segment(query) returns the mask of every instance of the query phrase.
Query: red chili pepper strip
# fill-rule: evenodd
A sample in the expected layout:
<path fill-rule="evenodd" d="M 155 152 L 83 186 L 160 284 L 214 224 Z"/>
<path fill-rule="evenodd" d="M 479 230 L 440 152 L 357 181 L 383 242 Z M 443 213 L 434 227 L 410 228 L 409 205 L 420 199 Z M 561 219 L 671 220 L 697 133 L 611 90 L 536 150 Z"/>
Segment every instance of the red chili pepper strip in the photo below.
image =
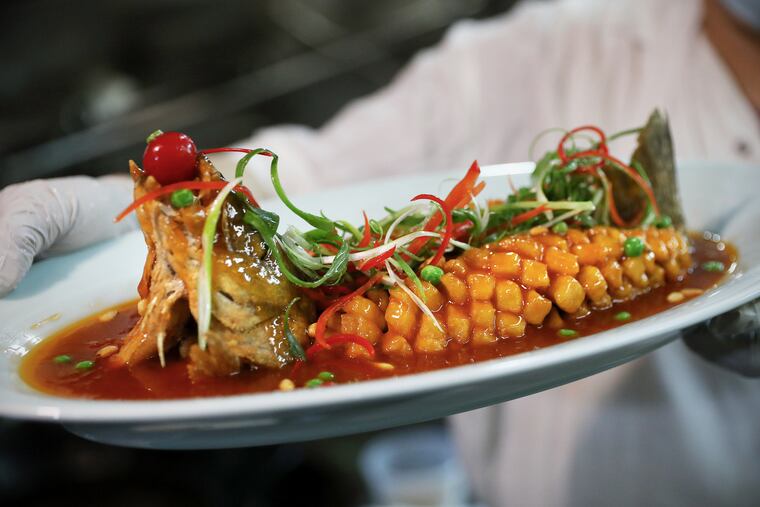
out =
<path fill-rule="evenodd" d="M 610 215 L 614 223 L 620 227 L 627 227 L 628 224 L 624 221 L 617 210 L 613 195 L 612 182 L 608 182 L 607 192 L 607 196 L 609 207 Z"/>
<path fill-rule="evenodd" d="M 607 153 L 606 136 L 600 128 L 592 125 L 584 125 L 571 130 L 564 135 L 560 141 L 557 150 L 557 154 L 564 165 L 570 160 L 566 154 L 565 151 L 564 145 L 569 138 L 576 133 L 581 131 L 588 130 L 595 132 L 600 137 L 598 150 Z M 586 150 L 586 152 L 580 152 L 586 154 L 580 156 L 590 156 L 590 152 L 595 150 Z"/>
<path fill-rule="evenodd" d="M 424 199 L 430 200 L 439 204 L 442 208 L 446 221 L 445 231 L 437 251 L 430 263 L 436 265 L 443 256 L 448 245 L 452 237 L 454 224 L 451 209 L 446 202 L 435 196 L 430 194 L 420 194 L 410 199 L 413 201 Z"/>
<path fill-rule="evenodd" d="M 373 359 L 375 356 L 375 350 L 373 344 L 367 339 L 357 335 L 351 334 L 336 334 L 324 339 L 325 344 L 317 343 L 314 344 L 306 350 L 306 355 L 308 360 L 312 360 L 315 354 L 323 350 L 329 349 L 332 345 L 336 345 L 354 343 L 363 347 Z"/>
<path fill-rule="evenodd" d="M 471 193 L 480 174 L 480 168 L 477 161 L 474 161 L 463 178 L 455 185 L 446 198 L 445 201 L 449 209 L 452 210 L 466 204 L 471 198 Z M 429 219 L 425 226 L 424 230 L 430 232 L 435 230 L 441 222 L 443 218 L 440 214 L 436 214 Z M 415 255 L 427 242 L 429 238 L 418 238 L 409 245 L 408 250 Z"/>
<path fill-rule="evenodd" d="M 577 171 L 592 172 L 598 168 L 600 168 L 607 162 L 618 166 L 624 170 L 637 184 L 645 193 L 648 199 L 652 203 L 653 208 L 657 215 L 660 214 L 658 205 L 651 187 L 641 176 L 636 170 L 618 159 L 606 153 L 595 152 L 591 155 L 601 157 L 600 163 L 595 165 L 590 168 L 582 168 Z M 581 154 L 575 154 L 567 160 L 574 160 Z M 613 201 L 610 212 L 611 210 L 611 215 L 615 209 Z M 617 215 L 621 222 L 617 225 L 621 225 L 624 221 Z M 613 214 L 613 221 L 615 219 Z M 634 224 L 628 224 L 629 226 Z"/>
<path fill-rule="evenodd" d="M 610 155 L 606 143 L 606 137 L 603 131 L 597 127 L 592 125 L 586 125 L 574 129 L 570 131 L 561 139 L 556 152 L 564 165 L 572 160 L 584 157 L 600 157 L 600 162 L 590 167 L 581 168 L 577 171 L 588 173 L 603 167 L 605 161 L 618 166 L 628 173 L 630 176 L 645 193 L 656 214 L 660 214 L 659 208 L 654 195 L 652 188 L 641 176 L 635 169 L 629 166 L 618 159 Z M 576 153 L 571 156 L 567 156 L 564 149 L 565 142 L 574 134 L 584 130 L 589 130 L 595 132 L 600 138 L 597 149 L 590 149 Z M 610 213 L 613 220 L 618 226 L 624 226 L 625 222 L 618 213 L 612 196 L 612 192 L 608 190 L 608 198 L 610 202 Z"/>
<path fill-rule="evenodd" d="M 543 204 L 530 210 L 512 217 L 511 221 L 511 225 L 516 226 L 539 215 L 548 209 L 547 205 Z"/>
<path fill-rule="evenodd" d="M 455 185 L 446 198 L 445 201 L 450 208 L 453 209 L 467 203 L 471 197 L 470 195 L 480 174 L 480 168 L 477 161 L 474 161 L 471 165 L 466 174 L 460 182 Z"/>
<path fill-rule="evenodd" d="M 578 168 L 573 172 L 580 174 L 595 174 L 596 172 L 600 167 L 599 168 L 599 163 L 589 166 L 583 166 Z"/>
<path fill-rule="evenodd" d="M 567 159 L 569 162 L 581 157 L 590 156 L 596 156 L 600 158 L 600 162 L 592 166 L 580 167 L 574 172 L 583 173 L 593 173 L 598 169 L 603 168 L 605 161 L 617 165 L 629 174 L 629 175 L 645 193 L 652 204 L 655 211 L 659 216 L 659 209 L 650 185 L 644 180 L 636 170 L 614 157 L 607 154 L 592 150 L 575 154 Z"/>
<path fill-rule="evenodd" d="M 319 288 L 301 288 L 301 290 L 308 298 L 322 306 L 325 307 L 329 306 L 332 303 L 333 299 L 331 299 Z"/>
<path fill-rule="evenodd" d="M 578 159 L 588 157 L 599 157 L 599 162 L 589 166 L 578 167 L 574 172 L 580 173 L 593 174 L 598 169 L 603 168 L 605 161 L 605 157 L 608 153 L 606 145 L 598 147 L 600 149 L 591 149 L 579 152 L 567 157 L 567 162 Z"/>
<path fill-rule="evenodd" d="M 486 182 L 485 181 L 481 181 L 473 188 L 472 193 L 472 197 L 477 197 L 482 191 L 485 187 L 486 186 Z"/>
<path fill-rule="evenodd" d="M 234 191 L 240 192 L 245 195 L 249 202 L 253 207 L 260 208 L 251 191 L 245 186 L 241 185 L 235 187 Z"/>
<path fill-rule="evenodd" d="M 351 299 L 356 296 L 363 295 L 369 289 L 382 279 L 383 273 L 377 273 L 366 282 L 350 294 L 343 296 L 322 312 L 317 321 L 315 336 L 316 343 L 321 345 L 326 348 L 331 348 L 325 340 L 324 336 L 329 318 Z"/>
<path fill-rule="evenodd" d="M 465 207 L 471 202 L 472 198 L 477 197 L 482 191 L 486 185 L 485 181 L 481 181 L 472 188 L 468 195 L 455 205 L 452 209 L 461 208 Z M 448 199 L 445 201 L 448 202 Z"/>
<path fill-rule="evenodd" d="M 394 255 L 396 248 L 394 244 L 390 249 L 375 257 L 367 259 L 361 264 L 357 267 L 361 271 L 367 271 L 380 265 L 386 260 Z"/>
<path fill-rule="evenodd" d="M 210 149 L 201 150 L 199 153 L 206 155 L 210 154 L 219 153 L 230 152 L 243 153 L 247 154 L 252 152 L 254 150 L 242 148 L 214 148 Z M 271 152 L 263 151 L 258 154 L 260 155 L 267 156 L 272 156 Z"/>
<path fill-rule="evenodd" d="M 325 285 L 321 287 L 323 293 L 329 296 L 339 297 L 340 296 L 346 295 L 352 292 L 352 290 L 349 286 L 345 285 L 335 285 L 333 286 Z"/>
<path fill-rule="evenodd" d="M 137 199 L 121 212 L 117 216 L 113 221 L 118 222 L 142 205 L 148 202 L 182 189 L 197 190 L 207 190 L 212 189 L 221 190 L 229 183 L 225 181 L 185 181 L 167 185 L 148 193 Z M 253 206 L 259 207 L 257 203 L 250 191 L 247 187 L 240 185 L 233 190 L 243 193 Z"/>
<path fill-rule="evenodd" d="M 651 187 L 641 176 L 636 170 L 614 157 L 606 154 L 603 158 L 609 162 L 617 165 L 625 170 L 630 176 L 642 189 L 651 203 L 656 214 L 660 216 L 660 211 Z"/>
<path fill-rule="evenodd" d="M 606 145 L 602 145 L 597 149 L 590 149 L 582 151 L 577 152 L 570 156 L 567 156 L 567 161 L 585 157 L 600 157 L 604 156 L 608 154 L 608 150 Z"/>
<path fill-rule="evenodd" d="M 335 254 L 338 252 L 338 248 L 333 245 L 329 243 L 320 243 L 319 245 L 325 249 L 329 252 L 333 254 Z"/>
<path fill-rule="evenodd" d="M 363 236 L 360 242 L 356 246 L 359 248 L 364 248 L 370 245 L 372 231 L 370 226 L 368 217 L 366 212 L 362 211 L 364 219 L 364 227 Z"/>
<path fill-rule="evenodd" d="M 297 373 L 301 368 L 305 361 L 299 360 L 297 360 L 291 370 L 290 375 L 291 377 L 295 378 Z"/>

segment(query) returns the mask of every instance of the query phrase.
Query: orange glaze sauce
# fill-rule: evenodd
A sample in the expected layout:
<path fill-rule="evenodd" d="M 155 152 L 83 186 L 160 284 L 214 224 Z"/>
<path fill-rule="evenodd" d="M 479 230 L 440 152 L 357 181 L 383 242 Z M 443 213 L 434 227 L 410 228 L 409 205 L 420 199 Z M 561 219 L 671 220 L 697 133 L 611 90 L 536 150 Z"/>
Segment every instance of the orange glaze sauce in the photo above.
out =
<path fill-rule="evenodd" d="M 167 356 L 167 365 L 163 369 L 157 360 L 148 360 L 130 368 L 116 365 L 114 361 L 97 357 L 96 352 L 107 345 L 118 345 L 138 319 L 135 301 L 114 308 L 117 316 L 104 322 L 99 317 L 102 313 L 70 326 L 40 343 L 22 361 L 20 375 L 27 383 L 38 390 L 59 396 L 101 399 L 163 399 L 227 395 L 277 390 L 282 379 L 292 379 L 299 388 L 322 371 L 333 372 L 336 384 L 415 373 L 502 357 L 567 341 L 547 326 L 536 327 L 528 326 L 524 337 L 498 340 L 494 345 L 477 347 L 462 345 L 452 340 L 445 351 L 437 354 L 416 354 L 410 359 L 395 359 L 385 356 L 378 350 L 376 361 L 394 364 L 393 370 L 384 370 L 368 360 L 350 360 L 342 356 L 340 347 L 318 354 L 314 361 L 303 363 L 293 372 L 293 364 L 278 370 L 262 369 L 247 371 L 225 377 L 210 377 L 194 382 L 189 379 L 184 360 L 174 351 Z M 694 268 L 682 282 L 670 283 L 630 301 L 616 304 L 610 309 L 593 311 L 586 317 L 576 320 L 565 319 L 565 327 L 574 329 L 582 337 L 649 316 L 673 306 L 665 299 L 669 293 L 685 288 L 709 289 L 720 281 L 726 273 L 705 271 L 700 266 L 708 260 L 723 261 L 727 271 L 733 269 L 737 254 L 731 245 L 706 239 L 701 236 L 692 236 Z M 631 319 L 622 322 L 615 319 L 615 315 L 624 311 L 630 312 Z M 95 361 L 91 368 L 77 369 L 74 365 L 85 360 Z M 72 361 L 60 363 L 53 361 L 58 355 L 69 355 Z"/>

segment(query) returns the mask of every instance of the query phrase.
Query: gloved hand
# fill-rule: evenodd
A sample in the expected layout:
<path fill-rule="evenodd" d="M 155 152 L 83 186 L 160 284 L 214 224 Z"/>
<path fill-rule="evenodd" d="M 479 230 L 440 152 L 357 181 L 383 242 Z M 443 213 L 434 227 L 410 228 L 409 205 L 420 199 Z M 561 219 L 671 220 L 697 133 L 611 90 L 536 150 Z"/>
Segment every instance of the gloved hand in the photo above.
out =
<path fill-rule="evenodd" d="M 117 236 L 137 227 L 134 215 L 115 225 L 112 218 L 132 201 L 132 184 L 128 176 L 106 176 L 98 178 L 78 176 L 72 177 L 31 181 L 6 187 L 0 193 L 0 297 L 12 291 L 29 270 L 35 258 L 69 252 L 103 240 Z"/>
<path fill-rule="evenodd" d="M 713 362 L 727 369 L 748 377 L 760 377 L 760 298 L 683 331 L 684 341 L 689 348 L 706 360 Z"/>

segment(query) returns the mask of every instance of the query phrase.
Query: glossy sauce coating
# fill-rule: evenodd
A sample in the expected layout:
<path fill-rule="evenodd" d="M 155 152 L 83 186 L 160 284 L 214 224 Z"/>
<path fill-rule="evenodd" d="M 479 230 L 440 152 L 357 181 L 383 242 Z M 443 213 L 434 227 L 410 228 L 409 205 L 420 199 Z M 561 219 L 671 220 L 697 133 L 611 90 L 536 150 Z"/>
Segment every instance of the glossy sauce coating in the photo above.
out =
<path fill-rule="evenodd" d="M 147 360 L 129 369 L 108 358 L 98 357 L 97 352 L 110 345 L 118 345 L 138 319 L 134 301 L 117 307 L 115 316 L 109 320 L 100 319 L 105 312 L 87 319 L 57 333 L 36 346 L 23 360 L 20 371 L 21 377 L 31 386 L 41 391 L 59 396 L 101 399 L 163 399 L 227 395 L 277 390 L 283 379 L 291 379 L 298 388 L 325 370 L 335 375 L 334 383 L 344 383 L 421 372 L 497 358 L 548 346 L 585 336 L 644 318 L 678 304 L 668 301 L 668 295 L 686 288 L 706 290 L 718 283 L 726 273 L 708 271 L 700 268 L 705 261 L 720 260 L 729 272 L 736 261 L 736 252 L 730 245 L 699 237 L 692 237 L 694 268 L 682 282 L 667 284 L 631 301 L 615 304 L 611 309 L 592 311 L 590 315 L 578 320 L 565 319 L 564 327 L 577 331 L 577 338 L 560 337 L 557 330 L 546 325 L 538 327 L 529 326 L 525 335 L 515 339 L 502 339 L 491 345 L 474 346 L 451 341 L 443 352 L 431 354 L 416 354 L 406 359 L 391 359 L 378 350 L 375 361 L 346 359 L 339 349 L 319 354 L 315 361 L 300 364 L 295 371 L 293 364 L 280 369 L 260 369 L 223 377 L 209 377 L 193 382 L 189 379 L 185 362 L 174 352 L 168 356 L 166 368 L 162 368 L 157 360 Z M 621 321 L 614 317 L 622 312 L 631 313 L 630 319 Z M 81 361 L 94 361 L 90 368 L 75 368 Z M 71 357 L 68 361 L 56 362 L 55 358 L 64 355 Z M 394 368 L 385 369 L 377 363 L 390 363 Z"/>

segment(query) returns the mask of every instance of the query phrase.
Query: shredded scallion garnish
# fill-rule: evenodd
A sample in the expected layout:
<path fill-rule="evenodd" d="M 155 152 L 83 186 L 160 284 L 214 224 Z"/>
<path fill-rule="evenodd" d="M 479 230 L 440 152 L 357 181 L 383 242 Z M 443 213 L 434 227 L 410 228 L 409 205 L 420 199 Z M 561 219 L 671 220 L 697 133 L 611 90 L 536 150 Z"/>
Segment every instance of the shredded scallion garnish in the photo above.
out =
<path fill-rule="evenodd" d="M 221 214 L 224 201 L 234 188 L 242 182 L 242 177 L 238 177 L 230 182 L 222 189 L 208 208 L 207 215 L 202 232 L 201 242 L 202 246 L 202 258 L 201 267 L 198 277 L 198 344 L 201 350 L 205 350 L 207 341 L 207 334 L 210 327 L 212 311 L 212 282 L 213 246 L 218 222 Z"/>
<path fill-rule="evenodd" d="M 396 274 L 393 270 L 390 263 L 390 259 L 386 261 L 386 269 L 388 273 L 388 276 L 392 284 L 400 287 L 405 292 L 427 317 L 429 317 L 435 326 L 439 331 L 444 332 L 442 327 L 430 309 Z"/>
<path fill-rule="evenodd" d="M 598 127 L 584 126 L 570 131 L 560 130 L 563 138 L 555 150 L 547 152 L 537 163 L 529 186 L 514 189 L 503 201 L 481 203 L 476 198 L 482 186 L 475 186 L 480 170 L 475 163 L 445 199 L 421 193 L 430 203 L 414 202 L 400 209 L 386 208 L 387 216 L 371 219 L 363 212 L 364 223 L 359 227 L 345 220 L 333 220 L 322 214 L 313 214 L 298 208 L 286 194 L 279 176 L 277 154 L 267 149 L 251 150 L 242 157 L 236 168 L 236 179 L 223 188 L 208 209 L 202 235 L 203 255 L 198 287 L 199 345 L 204 349 L 211 318 L 211 271 L 214 236 L 224 200 L 241 181 L 250 160 L 257 155 L 270 157 L 270 176 L 275 192 L 284 205 L 313 228 L 303 232 L 291 226 L 282 234 L 278 233 L 279 216 L 254 206 L 248 199 L 240 199 L 246 207 L 242 220 L 259 232 L 284 277 L 297 286 L 310 289 L 326 285 L 346 284 L 346 288 L 352 287 L 360 277 L 380 274 L 389 284 L 398 285 L 438 328 L 442 329 L 432 311 L 426 306 L 424 287 L 418 273 L 432 259 L 438 261 L 443 253 L 475 247 L 541 226 L 563 235 L 571 227 L 591 227 L 597 224 L 622 224 L 622 218 L 617 215 L 609 171 L 622 171 L 637 184 L 647 196 L 635 226 L 657 225 L 664 228 L 671 224 L 659 214 L 646 173 L 636 162 L 629 166 L 609 154 L 606 143 L 622 135 L 636 133 L 638 129 L 607 137 Z M 285 313 L 285 329 L 293 355 L 297 357 L 300 345 L 290 331 L 288 316 L 295 299 L 288 306 Z M 350 262 L 357 269 L 349 270 Z"/>
<path fill-rule="evenodd" d="M 426 304 L 426 295 L 421 281 L 409 264 L 400 256 L 397 253 L 389 262 L 395 267 L 401 269 L 416 287 L 422 301 Z"/>
<path fill-rule="evenodd" d="M 290 313 L 292 306 L 300 300 L 300 297 L 296 297 L 287 305 L 284 316 L 284 333 L 289 344 L 291 355 L 296 359 L 302 361 L 306 359 L 305 353 L 300 343 L 297 338 L 293 333 L 289 325 Z"/>

